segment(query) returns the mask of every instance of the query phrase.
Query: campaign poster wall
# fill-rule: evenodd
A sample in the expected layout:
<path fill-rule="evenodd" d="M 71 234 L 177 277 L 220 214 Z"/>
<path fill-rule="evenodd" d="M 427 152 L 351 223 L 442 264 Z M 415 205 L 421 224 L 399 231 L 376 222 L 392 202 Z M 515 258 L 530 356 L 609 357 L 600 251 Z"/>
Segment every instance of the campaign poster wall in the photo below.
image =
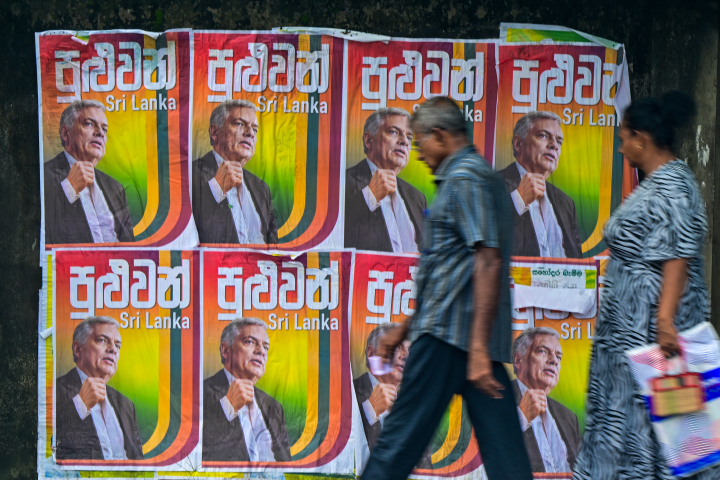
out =
<path fill-rule="evenodd" d="M 191 73 L 191 31 L 173 30 L 157 34 L 129 31 L 98 31 L 81 33 L 64 31 L 43 32 L 36 35 L 38 82 L 42 208 L 41 241 L 44 249 L 73 246 L 126 246 L 190 248 L 197 244 L 197 236 L 192 218 L 188 156 Z"/>
<path fill-rule="evenodd" d="M 351 278 L 352 252 L 309 252 L 299 256 L 271 255 L 246 251 L 204 250 L 203 254 L 203 440 L 202 465 L 206 470 L 229 469 L 233 471 L 285 471 L 351 474 L 354 468 L 354 451 L 352 445 L 352 406 L 348 304 Z M 253 358 L 261 364 L 255 379 L 255 399 L 273 440 L 263 447 L 259 442 L 257 454 L 241 451 L 244 441 L 233 440 L 233 429 L 227 430 L 227 419 L 220 412 L 222 397 L 229 396 L 229 382 L 224 370 L 230 370 L 237 378 L 244 377 L 246 368 L 230 361 L 234 353 L 225 355 L 219 349 L 228 338 L 222 334 L 233 319 L 253 316 L 267 325 L 252 335 L 266 339 L 269 349 Z"/>
<path fill-rule="evenodd" d="M 194 72 L 192 125 L 193 203 L 201 244 L 211 246 L 249 246 L 290 250 L 306 250 L 317 247 L 342 248 L 341 190 L 342 186 L 343 88 L 344 40 L 329 36 L 239 32 L 194 32 Z M 233 191 L 245 190 L 252 197 L 260 225 L 260 235 L 253 235 L 249 224 L 249 234 L 240 239 L 232 215 L 233 197 L 219 201 L 211 195 L 209 183 L 220 171 L 213 151 L 231 158 L 225 160 L 243 165 L 243 187 L 238 183 Z M 250 110 L 241 108 L 248 116 L 248 134 L 229 132 L 226 125 L 211 146 L 211 118 L 214 111 L 231 100 L 251 101 Z M 219 115 L 215 123 L 225 119 Z"/>
<path fill-rule="evenodd" d="M 402 108 L 409 116 L 426 100 L 439 95 L 449 95 L 463 109 L 469 137 L 481 155 L 492 162 L 495 136 L 495 115 L 497 95 L 496 42 L 483 40 L 469 41 L 392 39 L 386 42 L 348 42 L 347 91 L 347 132 L 345 138 L 345 248 L 417 254 L 422 238 L 423 211 L 432 203 L 435 193 L 432 174 L 427 166 L 417 159 L 417 155 L 411 148 L 412 139 L 407 117 L 391 115 L 374 127 L 381 135 L 363 134 L 368 118 L 386 108 Z M 401 200 L 407 212 L 399 222 L 400 237 L 404 237 L 402 247 L 393 247 L 380 208 L 368 213 L 367 193 L 363 193 L 376 173 L 370 171 L 375 168 L 392 172 L 397 179 L 398 195 L 392 194 L 394 204 Z M 392 141 L 393 148 L 368 148 L 369 142 Z M 374 192 L 378 203 L 384 198 L 381 193 Z M 391 136 L 401 134 L 399 138 L 390 140 Z M 391 128 L 402 130 L 395 135 Z"/>
<path fill-rule="evenodd" d="M 369 455 L 382 430 L 380 419 L 384 419 L 393 406 L 375 402 L 373 393 L 386 385 L 392 387 L 396 393 L 402 387 L 402 374 L 410 345 L 406 342 L 399 347 L 395 354 L 391 373 L 375 378 L 369 371 L 367 358 L 373 355 L 378 341 L 391 323 L 401 323 L 414 313 L 417 293 L 416 279 L 418 256 L 401 255 L 373 252 L 357 252 L 355 256 L 352 303 L 351 308 L 351 360 L 357 411 L 363 426 L 355 431 L 356 458 L 358 473 L 362 472 Z M 463 398 L 455 394 L 430 443 L 413 471 L 414 477 L 462 477 L 478 470 L 482 462 Z"/>
<path fill-rule="evenodd" d="M 199 441 L 200 397 L 200 255 L 198 251 L 57 250 L 47 287 L 53 293 L 54 305 L 48 304 L 48 319 L 52 316 L 54 357 L 52 367 L 46 374 L 47 413 L 46 437 L 54 459 L 61 468 L 75 470 L 95 469 L 108 470 L 158 470 L 193 461 L 192 453 Z M 94 380 L 105 384 L 103 398 L 89 396 L 84 388 Z M 83 330 L 87 317 L 104 317 L 115 324 L 104 323 L 88 324 L 88 330 Z"/>

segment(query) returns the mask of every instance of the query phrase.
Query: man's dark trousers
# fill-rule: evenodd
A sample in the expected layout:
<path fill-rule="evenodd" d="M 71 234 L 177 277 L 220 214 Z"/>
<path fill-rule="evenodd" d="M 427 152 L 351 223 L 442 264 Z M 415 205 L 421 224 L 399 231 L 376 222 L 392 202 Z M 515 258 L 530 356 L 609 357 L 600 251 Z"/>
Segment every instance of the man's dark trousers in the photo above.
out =
<path fill-rule="evenodd" d="M 414 342 L 410 350 L 397 400 L 384 424 L 383 430 L 375 446 L 362 476 L 362 480 L 406 480 L 429 442 L 454 393 L 462 395 L 466 403 L 489 480 L 532 480 L 532 474 L 523 439 L 513 392 L 508 375 L 500 362 L 493 362 L 493 375 L 504 387 L 502 399 L 492 399 L 470 384 L 466 378 L 468 353 L 426 333 Z"/>

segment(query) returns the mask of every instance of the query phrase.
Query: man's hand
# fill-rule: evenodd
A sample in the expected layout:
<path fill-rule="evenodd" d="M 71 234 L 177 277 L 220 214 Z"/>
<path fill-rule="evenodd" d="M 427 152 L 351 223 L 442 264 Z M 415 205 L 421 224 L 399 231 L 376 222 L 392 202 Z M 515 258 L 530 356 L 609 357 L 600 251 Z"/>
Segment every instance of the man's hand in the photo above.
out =
<path fill-rule="evenodd" d="M 677 332 L 673 324 L 672 319 L 664 319 L 658 318 L 657 325 L 657 335 L 656 340 L 666 358 L 669 358 L 676 354 L 680 354 L 680 348 L 679 346 Z"/>
<path fill-rule="evenodd" d="M 538 416 L 544 414 L 547 408 L 547 398 L 544 391 L 536 389 L 528 389 L 523 396 L 518 406 L 523 413 L 527 421 L 530 422 Z"/>
<path fill-rule="evenodd" d="M 396 174 L 391 170 L 386 170 L 378 169 L 373 175 L 369 183 L 369 187 L 377 202 L 379 202 L 387 196 L 395 193 L 397 186 Z"/>
<path fill-rule="evenodd" d="M 230 385 L 228 390 L 227 397 L 230 403 L 236 412 L 245 406 L 252 403 L 254 395 L 254 388 L 252 382 L 246 379 L 235 379 Z"/>
<path fill-rule="evenodd" d="M 91 162 L 81 161 L 76 161 L 71 168 L 67 178 L 70 184 L 73 188 L 76 194 L 80 194 L 86 187 L 94 183 L 94 168 Z"/>
<path fill-rule="evenodd" d="M 527 207 L 538 198 L 544 197 L 546 188 L 545 179 L 544 175 L 533 173 L 527 173 L 521 180 L 517 190 Z"/>
<path fill-rule="evenodd" d="M 504 389 L 503 385 L 496 380 L 493 374 L 492 363 L 488 355 L 484 353 L 470 350 L 468 357 L 467 374 L 467 379 L 474 387 L 478 389 L 486 395 L 492 398 L 499 399 L 503 397 L 500 391 Z"/>
<path fill-rule="evenodd" d="M 79 394 L 80 398 L 89 412 L 96 404 L 104 401 L 106 396 L 106 387 L 103 379 L 88 377 L 82 385 Z"/>
<path fill-rule="evenodd" d="M 234 187 L 242 185 L 243 177 L 243 170 L 239 163 L 228 161 L 223 161 L 214 177 L 224 194 L 226 193 Z"/>
<path fill-rule="evenodd" d="M 406 339 L 409 328 L 409 324 L 406 320 L 400 328 L 395 328 L 382 335 L 379 341 L 378 347 L 376 351 L 376 355 L 381 357 L 391 362 L 392 362 L 397 347 Z"/>
<path fill-rule="evenodd" d="M 377 416 L 378 416 L 387 411 L 392 407 L 397 397 L 397 388 L 393 385 L 380 383 L 374 388 L 369 400 Z"/>

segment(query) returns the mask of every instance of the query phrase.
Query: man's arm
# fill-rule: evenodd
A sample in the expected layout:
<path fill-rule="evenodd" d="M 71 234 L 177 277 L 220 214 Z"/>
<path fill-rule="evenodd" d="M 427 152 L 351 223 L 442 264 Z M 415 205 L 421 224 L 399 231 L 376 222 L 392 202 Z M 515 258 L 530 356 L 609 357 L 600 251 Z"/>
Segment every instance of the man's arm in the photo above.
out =
<path fill-rule="evenodd" d="M 490 248 L 479 246 L 474 254 L 473 285 L 474 312 L 470 335 L 470 348 L 468 354 L 468 365 L 467 378 L 473 385 L 487 395 L 493 398 L 503 398 L 499 391 L 505 388 L 493 377 L 491 360 L 488 346 L 499 302 L 502 266 L 502 256 L 499 248 Z"/>

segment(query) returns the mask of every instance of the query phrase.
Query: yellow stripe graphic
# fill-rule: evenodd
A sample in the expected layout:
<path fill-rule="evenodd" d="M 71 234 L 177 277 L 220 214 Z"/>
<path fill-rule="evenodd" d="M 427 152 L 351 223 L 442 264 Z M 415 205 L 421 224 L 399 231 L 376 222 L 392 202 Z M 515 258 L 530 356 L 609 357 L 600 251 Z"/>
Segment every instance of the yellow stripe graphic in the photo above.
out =
<path fill-rule="evenodd" d="M 430 457 L 433 464 L 440 462 L 450 454 L 456 445 L 460 437 L 462 416 L 462 397 L 458 395 L 454 395 L 449 406 L 450 411 L 449 418 L 448 433 L 442 446 Z"/>
<path fill-rule="evenodd" d="M 158 445 L 164 438 L 169 427 L 170 415 L 170 336 L 171 330 L 162 328 L 158 333 L 159 351 L 159 376 L 158 380 L 159 384 L 158 395 L 158 420 L 155 431 L 143 446 L 143 453 L 148 453 Z M 159 266 L 171 266 L 170 251 L 159 251 Z M 170 316 L 170 310 L 159 308 L 157 314 L 158 316 L 163 317 Z"/>
<path fill-rule="evenodd" d="M 313 438 L 318 424 L 318 399 L 319 377 L 319 331 L 310 331 L 308 335 L 307 400 L 307 411 L 305 427 L 300 437 L 290 450 L 292 456 L 304 450 Z M 319 257 L 317 253 L 307 253 L 307 268 L 319 268 Z M 310 317 L 318 316 L 317 311 L 307 309 L 305 314 Z"/>

